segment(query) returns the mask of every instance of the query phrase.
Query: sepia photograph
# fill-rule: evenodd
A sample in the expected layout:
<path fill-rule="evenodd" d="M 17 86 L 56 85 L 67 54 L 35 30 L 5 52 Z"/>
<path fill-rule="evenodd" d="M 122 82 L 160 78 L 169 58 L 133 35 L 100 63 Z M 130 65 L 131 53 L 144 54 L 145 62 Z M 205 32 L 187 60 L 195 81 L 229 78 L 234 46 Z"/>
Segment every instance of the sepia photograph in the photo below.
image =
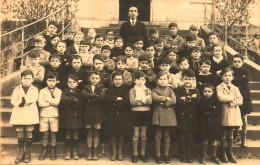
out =
<path fill-rule="evenodd" d="M 210 165 L 221 164 L 260 165 L 260 0 L 0 0 L 0 89 L 1 93 L 0 124 L 0 165 L 28 164 L 35 165 L 128 165 L 132 164 L 145 165 L 168 164 L 206 164 Z"/>

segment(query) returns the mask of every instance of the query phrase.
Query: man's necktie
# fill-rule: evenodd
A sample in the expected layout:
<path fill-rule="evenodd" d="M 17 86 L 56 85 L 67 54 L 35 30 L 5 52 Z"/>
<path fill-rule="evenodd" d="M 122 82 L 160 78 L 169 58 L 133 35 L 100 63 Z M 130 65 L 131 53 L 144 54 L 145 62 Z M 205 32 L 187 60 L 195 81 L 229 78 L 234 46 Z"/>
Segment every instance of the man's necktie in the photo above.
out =
<path fill-rule="evenodd" d="M 134 26 L 135 24 L 134 25 L 134 21 L 133 19 L 131 25 Z"/>

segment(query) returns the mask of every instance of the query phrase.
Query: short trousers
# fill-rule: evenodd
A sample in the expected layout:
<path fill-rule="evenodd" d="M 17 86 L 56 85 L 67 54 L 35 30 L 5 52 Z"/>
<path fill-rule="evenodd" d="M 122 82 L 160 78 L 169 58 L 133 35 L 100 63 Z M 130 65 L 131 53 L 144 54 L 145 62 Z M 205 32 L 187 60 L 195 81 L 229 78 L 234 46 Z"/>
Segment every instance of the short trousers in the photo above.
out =
<path fill-rule="evenodd" d="M 18 131 L 33 131 L 34 129 L 34 125 L 14 125 L 15 130 Z"/>
<path fill-rule="evenodd" d="M 151 115 L 151 111 L 132 111 L 131 116 L 132 114 L 132 121 L 133 127 L 147 126 L 151 125 L 152 121 Z"/>
<path fill-rule="evenodd" d="M 59 118 L 57 117 L 40 117 L 40 127 L 39 131 L 41 132 L 45 132 L 50 130 L 52 132 L 58 132 L 59 128 Z"/>
<path fill-rule="evenodd" d="M 87 129 L 92 128 L 98 129 L 101 129 L 101 123 L 97 124 L 88 124 L 84 127 Z"/>

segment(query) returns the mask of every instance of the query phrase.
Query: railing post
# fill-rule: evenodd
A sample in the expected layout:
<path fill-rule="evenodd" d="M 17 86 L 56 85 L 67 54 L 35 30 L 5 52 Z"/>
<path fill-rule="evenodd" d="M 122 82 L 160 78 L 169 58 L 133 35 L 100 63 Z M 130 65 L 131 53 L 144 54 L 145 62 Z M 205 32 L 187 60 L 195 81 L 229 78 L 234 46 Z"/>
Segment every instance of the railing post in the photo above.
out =
<path fill-rule="evenodd" d="M 22 45 L 21 58 L 21 66 L 24 66 L 25 65 L 24 58 L 23 59 L 24 55 L 24 28 L 22 28 Z"/>
<path fill-rule="evenodd" d="M 64 33 L 65 21 L 64 22 L 65 18 L 65 8 L 63 8 L 62 13 L 62 37 L 60 38 L 64 39 Z"/>
<path fill-rule="evenodd" d="M 246 27 L 245 31 L 246 35 L 245 40 L 245 50 L 244 55 L 247 59 L 248 57 L 247 51 L 248 49 L 248 39 L 249 41 L 248 36 L 248 24 L 246 20 Z"/>

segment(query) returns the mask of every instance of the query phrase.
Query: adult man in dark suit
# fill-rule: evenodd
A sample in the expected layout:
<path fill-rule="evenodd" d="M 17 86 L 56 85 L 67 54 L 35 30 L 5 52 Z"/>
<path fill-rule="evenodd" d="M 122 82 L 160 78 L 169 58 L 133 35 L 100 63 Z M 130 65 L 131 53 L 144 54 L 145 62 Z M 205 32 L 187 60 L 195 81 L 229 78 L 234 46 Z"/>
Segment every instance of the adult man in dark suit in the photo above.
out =
<path fill-rule="evenodd" d="M 123 23 L 120 29 L 120 35 L 124 40 L 126 45 L 128 43 L 133 43 L 134 38 L 137 37 L 142 37 L 144 41 L 144 43 L 146 43 L 148 39 L 147 34 L 147 32 L 145 24 L 137 20 L 138 15 L 139 15 L 138 9 L 136 6 L 132 6 L 128 8 L 130 9 L 129 10 L 128 15 L 130 19 L 127 22 Z"/>

